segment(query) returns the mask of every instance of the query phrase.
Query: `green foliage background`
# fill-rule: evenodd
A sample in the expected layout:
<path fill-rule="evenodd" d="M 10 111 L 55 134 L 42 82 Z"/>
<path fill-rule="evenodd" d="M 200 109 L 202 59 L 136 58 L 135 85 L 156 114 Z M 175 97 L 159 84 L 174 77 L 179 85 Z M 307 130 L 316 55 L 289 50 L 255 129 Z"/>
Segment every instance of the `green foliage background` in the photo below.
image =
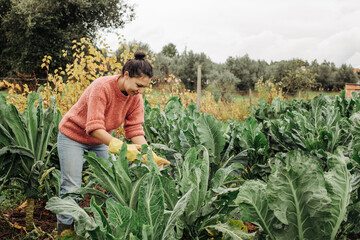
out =
<path fill-rule="evenodd" d="M 49 55 L 53 57 L 53 69 L 65 64 L 61 60 L 61 49 L 70 49 L 72 40 L 78 40 L 82 37 L 94 39 L 96 32 L 102 29 L 119 28 L 134 18 L 134 7 L 122 0 L 106 0 L 102 1 L 90 0 L 63 0 L 59 1 L 51 0 L 21 0 L 17 1 L 5 0 L 0 0 L 0 76 L 13 75 L 17 73 L 33 74 L 33 71 L 37 74 L 41 73 L 40 65 L 44 55 Z"/>

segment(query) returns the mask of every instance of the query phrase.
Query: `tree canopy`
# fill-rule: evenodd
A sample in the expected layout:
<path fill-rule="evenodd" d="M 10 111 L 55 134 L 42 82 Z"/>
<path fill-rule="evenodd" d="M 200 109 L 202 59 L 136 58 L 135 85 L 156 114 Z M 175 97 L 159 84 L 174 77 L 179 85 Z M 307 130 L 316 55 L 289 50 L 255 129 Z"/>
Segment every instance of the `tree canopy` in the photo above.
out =
<path fill-rule="evenodd" d="M 171 58 L 176 56 L 178 53 L 177 49 L 175 45 L 176 44 L 170 43 L 166 45 L 162 48 L 162 49 L 161 53 L 166 56 Z"/>
<path fill-rule="evenodd" d="M 172 73 L 181 79 L 187 89 L 195 90 L 196 86 L 197 72 L 197 65 L 202 64 L 202 86 L 209 84 L 216 86 L 217 90 L 221 92 L 221 97 L 224 98 L 224 94 L 230 91 L 247 90 L 254 87 L 260 79 L 269 80 L 275 83 L 281 83 L 284 92 L 294 93 L 299 90 L 309 89 L 318 90 L 325 90 L 329 91 L 343 89 L 346 83 L 354 83 L 359 80 L 359 76 L 355 73 L 352 66 L 344 64 L 337 68 L 334 63 L 325 61 L 320 64 L 315 60 L 310 63 L 301 59 L 296 59 L 267 62 L 263 60 L 253 60 L 246 54 L 241 57 L 229 57 L 224 64 L 219 64 L 212 62 L 210 58 L 204 53 L 197 54 L 192 51 L 184 51 L 182 54 L 168 55 L 168 49 L 175 49 L 171 43 L 163 47 L 161 52 L 157 55 L 154 67 L 155 78 L 165 77 Z"/>
<path fill-rule="evenodd" d="M 19 0 L 15 1 L 7 0 L 0 0 L 0 75 L 10 75 L 19 72 L 28 74 L 39 73 L 42 59 L 45 55 L 49 55 L 53 57 L 54 68 L 61 65 L 60 58 L 62 49 L 66 49 L 70 47 L 73 40 L 77 40 L 83 37 L 93 39 L 97 31 L 102 29 L 117 28 L 121 28 L 135 17 L 134 11 L 134 7 L 122 0 L 104 0 L 100 1 L 94 0 Z"/>

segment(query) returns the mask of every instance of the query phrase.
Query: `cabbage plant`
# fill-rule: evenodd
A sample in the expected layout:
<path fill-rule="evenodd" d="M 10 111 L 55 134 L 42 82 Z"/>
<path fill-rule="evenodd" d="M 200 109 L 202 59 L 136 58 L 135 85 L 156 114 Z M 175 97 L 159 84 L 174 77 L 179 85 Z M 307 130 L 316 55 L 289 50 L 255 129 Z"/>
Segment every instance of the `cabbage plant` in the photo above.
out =
<path fill-rule="evenodd" d="M 193 189 L 191 187 L 180 199 L 179 197 L 169 211 L 165 197 L 166 193 L 162 183 L 161 176 L 158 168 L 149 152 L 147 160 L 150 166 L 148 171 L 131 184 L 131 180 L 127 169 L 125 155 L 126 157 L 126 144 L 124 144 L 116 161 L 113 161 L 111 168 L 105 159 L 97 158 L 94 153 L 90 152 L 87 158 L 94 171 L 94 175 L 100 185 L 109 191 L 113 198 L 107 198 L 105 204 L 108 215 L 107 218 L 101 208 L 95 201 L 95 197 L 92 197 L 90 211 L 94 216 L 94 218 L 90 217 L 70 196 L 63 199 L 56 197 L 51 198 L 45 207 L 57 214 L 73 216 L 75 223 L 75 230 L 78 235 L 90 239 L 176 239 L 179 234 L 176 227 L 180 218 L 183 214 L 191 197 Z M 103 194 L 94 191 L 88 192 L 86 188 L 76 193 L 93 193 L 103 196 Z M 122 181 L 126 178 L 129 178 L 127 182 Z"/>
<path fill-rule="evenodd" d="M 47 169 L 51 153 L 56 149 L 56 143 L 51 143 L 51 139 L 57 132 L 58 124 L 61 118 L 60 112 L 56 110 L 56 100 L 52 96 L 50 108 L 44 109 L 42 98 L 40 94 L 33 92 L 28 95 L 27 102 L 27 106 L 23 113 L 20 113 L 16 107 L 12 104 L 7 104 L 4 96 L 0 96 L 0 158 L 1 182 L 0 191 L 5 187 L 14 187 L 19 188 L 23 191 L 27 198 L 26 226 L 27 230 L 33 230 L 33 219 L 34 199 L 42 197 L 46 191 L 48 196 L 51 197 L 50 184 L 47 177 L 54 168 Z"/>
<path fill-rule="evenodd" d="M 297 239 L 301 240 L 308 239 L 337 239 L 339 232 L 341 235 L 340 226 L 346 219 L 348 212 L 348 208 L 351 203 L 351 194 L 355 187 L 353 183 L 354 179 L 347 167 L 351 159 L 344 156 L 341 150 L 337 150 L 334 154 L 329 154 L 328 159 L 329 170 L 324 172 L 317 161 L 297 151 L 291 151 L 285 155 L 281 154 L 277 156 L 273 169 L 268 182 L 263 182 L 259 180 L 253 180 L 245 182 L 240 188 L 236 201 L 239 205 L 243 220 L 252 222 L 260 227 L 262 231 L 271 239 Z"/>

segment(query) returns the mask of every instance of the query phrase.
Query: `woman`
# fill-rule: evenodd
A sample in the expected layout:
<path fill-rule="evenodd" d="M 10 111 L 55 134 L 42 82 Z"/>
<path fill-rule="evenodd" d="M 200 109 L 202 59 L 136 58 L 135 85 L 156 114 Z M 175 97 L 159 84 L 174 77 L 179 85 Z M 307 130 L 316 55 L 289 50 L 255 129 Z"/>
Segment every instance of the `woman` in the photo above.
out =
<path fill-rule="evenodd" d="M 97 157 L 108 159 L 109 153 L 118 153 L 123 143 L 122 141 L 110 135 L 111 131 L 118 128 L 124 123 L 124 127 L 126 138 L 131 140 L 133 144 L 127 144 L 127 158 L 130 162 L 136 160 L 136 155 L 138 154 L 142 144 L 147 144 L 142 126 L 144 119 L 144 115 L 142 95 L 144 88 L 149 85 L 153 74 L 153 70 L 151 65 L 145 58 L 145 53 L 141 51 L 136 51 L 134 59 L 127 61 L 122 70 L 122 75 L 107 76 L 96 79 L 84 92 L 78 101 L 65 115 L 59 124 L 58 147 L 58 152 L 60 161 L 61 177 L 60 196 L 81 187 L 82 168 L 84 160 L 83 156 L 88 150 L 96 153 Z M 70 229 L 73 221 L 72 216 L 67 216 L 57 215 L 58 223 L 58 231 L 59 235 L 64 229 Z M 155 162 L 161 167 L 165 164 L 171 163 L 153 154 Z"/>

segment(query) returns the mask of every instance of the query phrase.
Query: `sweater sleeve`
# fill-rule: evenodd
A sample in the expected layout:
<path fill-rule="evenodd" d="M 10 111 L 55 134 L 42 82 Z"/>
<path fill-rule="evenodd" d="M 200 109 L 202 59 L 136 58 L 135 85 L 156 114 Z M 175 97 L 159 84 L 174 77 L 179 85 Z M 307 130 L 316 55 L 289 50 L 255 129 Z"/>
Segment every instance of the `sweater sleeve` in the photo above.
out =
<path fill-rule="evenodd" d="M 85 127 L 85 131 L 88 135 L 89 134 L 93 131 L 98 129 L 102 129 L 106 130 L 105 123 L 105 112 L 107 100 L 106 101 L 106 96 L 105 92 L 100 90 L 101 89 L 92 89 L 94 90 L 90 92 L 88 102 L 87 114 L 87 118 Z"/>
<path fill-rule="evenodd" d="M 143 130 L 142 124 L 144 123 L 144 111 L 142 98 L 140 97 L 135 107 L 130 109 L 130 110 L 125 119 L 124 124 L 125 135 L 127 139 L 131 139 L 133 137 L 141 135 L 144 136 L 145 134 Z"/>

